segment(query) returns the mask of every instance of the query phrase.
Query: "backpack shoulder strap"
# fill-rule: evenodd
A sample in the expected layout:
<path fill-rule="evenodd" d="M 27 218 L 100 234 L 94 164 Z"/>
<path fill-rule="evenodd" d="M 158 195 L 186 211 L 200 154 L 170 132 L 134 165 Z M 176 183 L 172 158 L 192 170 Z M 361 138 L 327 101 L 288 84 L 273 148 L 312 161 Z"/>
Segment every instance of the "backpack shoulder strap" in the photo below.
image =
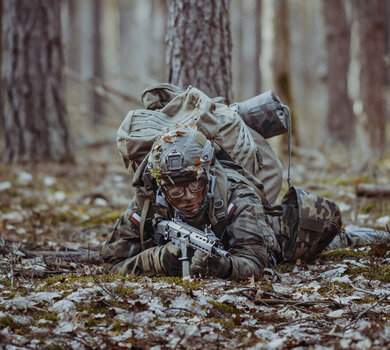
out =
<path fill-rule="evenodd" d="M 223 167 L 217 162 L 213 170 L 213 174 L 215 177 L 213 193 L 214 191 L 214 195 L 210 202 L 208 214 L 209 214 L 210 221 L 213 227 L 217 225 L 224 224 L 226 225 L 227 220 L 228 194 L 228 179 Z"/>
<path fill-rule="evenodd" d="M 225 171 L 228 177 L 236 181 L 245 183 L 253 189 L 257 194 L 260 198 L 264 207 L 264 213 L 268 215 L 275 216 L 281 216 L 283 212 L 283 208 L 279 205 L 273 206 L 271 204 L 267 199 L 263 184 L 256 178 L 251 174 L 244 169 L 240 168 L 240 172 L 236 170 L 226 166 Z"/>

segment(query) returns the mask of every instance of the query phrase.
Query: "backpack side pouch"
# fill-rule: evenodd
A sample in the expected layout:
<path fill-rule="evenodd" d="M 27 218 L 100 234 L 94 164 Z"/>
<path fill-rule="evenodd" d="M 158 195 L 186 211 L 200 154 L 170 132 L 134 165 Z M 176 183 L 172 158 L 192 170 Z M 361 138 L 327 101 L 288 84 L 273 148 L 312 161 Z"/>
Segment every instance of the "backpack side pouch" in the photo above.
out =
<path fill-rule="evenodd" d="M 299 259 L 307 261 L 323 250 L 341 230 L 342 224 L 340 209 L 337 204 L 327 199 L 300 188 L 292 186 L 283 198 L 282 205 L 284 209 L 284 213 L 279 219 L 279 230 L 278 234 L 282 252 L 282 259 L 287 262 L 295 262 Z"/>

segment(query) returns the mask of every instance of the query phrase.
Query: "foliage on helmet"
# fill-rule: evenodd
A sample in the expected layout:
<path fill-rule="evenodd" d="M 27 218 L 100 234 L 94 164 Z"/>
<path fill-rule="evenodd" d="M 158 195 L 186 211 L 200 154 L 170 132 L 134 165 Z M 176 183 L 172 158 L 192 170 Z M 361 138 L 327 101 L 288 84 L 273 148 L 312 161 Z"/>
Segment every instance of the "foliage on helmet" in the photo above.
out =
<path fill-rule="evenodd" d="M 161 180 L 173 182 L 172 178 L 190 173 L 199 177 L 209 170 L 210 165 L 214 155 L 214 149 L 208 139 L 200 132 L 195 129 L 178 127 L 165 130 L 160 136 L 156 138 L 151 150 L 148 161 L 148 169 L 152 177 L 161 185 Z"/>

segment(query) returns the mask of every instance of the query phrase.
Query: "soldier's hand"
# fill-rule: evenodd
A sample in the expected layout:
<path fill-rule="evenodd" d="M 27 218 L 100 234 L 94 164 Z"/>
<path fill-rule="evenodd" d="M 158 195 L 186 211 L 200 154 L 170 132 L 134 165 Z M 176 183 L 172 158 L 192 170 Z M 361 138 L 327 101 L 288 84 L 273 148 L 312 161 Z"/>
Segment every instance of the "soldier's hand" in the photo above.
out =
<path fill-rule="evenodd" d="M 159 256 L 160 262 L 165 274 L 173 276 L 182 275 L 182 262 L 178 260 L 182 251 L 171 242 L 170 242 L 161 247 Z"/>
<path fill-rule="evenodd" d="M 231 273 L 231 259 L 223 257 L 219 258 L 214 258 L 210 257 L 206 254 L 198 250 L 197 249 L 192 259 L 192 262 L 190 266 L 190 270 L 194 276 L 199 275 L 204 277 L 208 276 L 222 278 L 228 278 Z"/>

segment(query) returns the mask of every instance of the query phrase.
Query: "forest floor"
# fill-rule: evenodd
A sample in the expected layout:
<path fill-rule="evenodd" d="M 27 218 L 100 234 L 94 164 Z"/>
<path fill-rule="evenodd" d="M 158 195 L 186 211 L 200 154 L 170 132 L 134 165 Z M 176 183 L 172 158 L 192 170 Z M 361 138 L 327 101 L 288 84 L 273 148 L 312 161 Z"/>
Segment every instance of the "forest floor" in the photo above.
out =
<path fill-rule="evenodd" d="M 0 166 L 0 349 L 20 349 L 174 349 L 299 349 L 385 349 L 390 343 L 390 244 L 385 243 L 356 248 L 347 248 L 323 252 L 310 263 L 284 264 L 268 271 L 260 281 L 249 280 L 239 283 L 215 279 L 152 278 L 103 274 L 99 251 L 115 222 L 127 206 L 131 197 L 130 181 L 112 141 L 79 146 L 75 151 L 76 164 L 47 164 L 16 166 Z M 357 225 L 384 230 L 390 219 L 390 198 L 368 198 L 355 196 L 355 186 L 362 182 L 390 183 L 390 159 L 385 159 L 374 174 L 355 173 L 320 153 L 301 151 L 295 153 L 292 170 L 293 184 L 335 201 L 340 205 L 345 225 Z M 80 263 L 81 252 L 84 261 L 89 259 L 89 263 Z M 288 188 L 284 183 L 282 194 Z"/>

